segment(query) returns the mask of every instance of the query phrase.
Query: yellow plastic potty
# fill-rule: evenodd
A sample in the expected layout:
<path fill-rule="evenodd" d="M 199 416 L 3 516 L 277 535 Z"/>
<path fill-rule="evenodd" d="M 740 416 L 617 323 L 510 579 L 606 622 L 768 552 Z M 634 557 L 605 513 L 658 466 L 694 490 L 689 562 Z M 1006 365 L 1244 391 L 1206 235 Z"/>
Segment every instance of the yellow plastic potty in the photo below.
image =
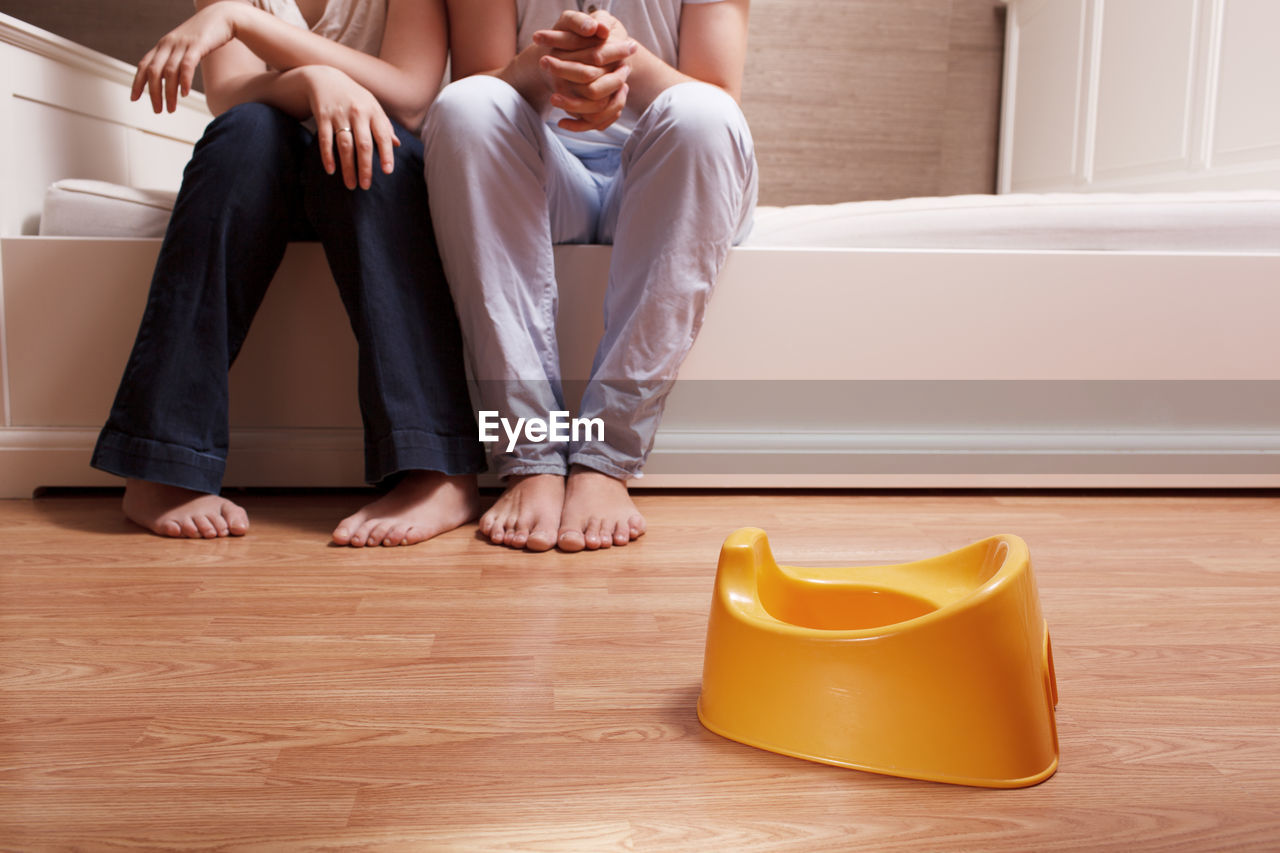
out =
<path fill-rule="evenodd" d="M 1016 536 L 999 535 L 938 557 L 900 565 L 845 568 L 782 568 L 774 561 L 764 530 L 745 528 L 732 534 L 722 547 L 710 616 L 698 716 L 706 728 L 728 738 L 782 754 L 889 775 L 984 787 L 1020 787 L 1039 783 L 1056 772 L 1059 752 L 1054 713 L 1057 697 L 1049 634 L 1042 616 L 1026 543 Z"/>

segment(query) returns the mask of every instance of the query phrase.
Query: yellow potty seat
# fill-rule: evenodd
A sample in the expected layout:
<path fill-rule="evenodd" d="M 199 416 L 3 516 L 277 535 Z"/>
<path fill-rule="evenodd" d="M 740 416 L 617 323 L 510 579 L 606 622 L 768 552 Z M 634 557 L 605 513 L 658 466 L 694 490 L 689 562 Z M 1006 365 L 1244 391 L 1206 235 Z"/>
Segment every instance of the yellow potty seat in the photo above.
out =
<path fill-rule="evenodd" d="M 763 529 L 745 528 L 730 534 L 721 551 L 711 609 L 698 714 L 704 726 L 722 736 L 774 752 L 840 766 L 917 779 L 987 787 L 1020 787 L 1039 783 L 1057 771 L 1059 751 L 1054 714 L 1057 694 L 1048 629 L 1042 616 L 1026 543 L 1016 536 L 998 535 L 938 557 L 899 565 L 845 568 L 796 568 L 776 564 Z"/>

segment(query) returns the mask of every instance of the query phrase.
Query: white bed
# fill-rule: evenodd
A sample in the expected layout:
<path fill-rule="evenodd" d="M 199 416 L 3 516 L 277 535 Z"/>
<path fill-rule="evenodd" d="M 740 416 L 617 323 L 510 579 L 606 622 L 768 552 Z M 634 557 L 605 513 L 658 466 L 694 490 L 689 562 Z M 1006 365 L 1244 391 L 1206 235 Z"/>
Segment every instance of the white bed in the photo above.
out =
<path fill-rule="evenodd" d="M 1280 190 L 1124 193 L 1030 193 L 956 196 L 758 208 L 753 229 L 742 247 L 766 249 L 941 249 L 1007 251 L 1103 251 L 1205 253 L 1280 252 Z M 44 198 L 38 229 L 41 236 L 162 238 L 177 191 L 138 188 L 88 179 L 63 179 L 51 185 Z"/>
<path fill-rule="evenodd" d="M 733 250 L 704 327 L 683 369 L 642 486 L 1052 487 L 1056 486 L 1280 486 L 1280 348 L 1272 333 L 1280 303 L 1280 191 L 1203 195 L 1020 195 L 896 201 L 762 211 L 749 244 Z M 178 115 L 158 117 L 125 99 L 126 66 L 5 17 L 0 20 L 0 125 L 30 129 L 0 139 L 6 174 L 0 239 L 4 414 L 0 429 L 0 495 L 22 496 L 41 486 L 112 484 L 116 480 L 88 468 L 87 459 L 137 327 L 159 241 L 154 238 L 37 236 L 47 185 L 60 178 L 88 178 L 126 186 L 175 190 L 186 154 L 207 120 L 196 97 Z M 354 391 L 354 346 L 318 245 L 292 245 L 233 374 L 233 444 L 228 486 L 338 486 L 360 484 L 360 431 Z M 584 376 L 598 331 L 607 246 L 559 248 L 562 356 L 567 376 Z"/>
<path fill-rule="evenodd" d="M 918 198 L 760 209 L 748 245 L 775 248 L 956 249 L 996 251 L 1080 251 L 1212 253 L 1280 252 L 1280 190 L 1120 193 L 1025 193 Z"/>

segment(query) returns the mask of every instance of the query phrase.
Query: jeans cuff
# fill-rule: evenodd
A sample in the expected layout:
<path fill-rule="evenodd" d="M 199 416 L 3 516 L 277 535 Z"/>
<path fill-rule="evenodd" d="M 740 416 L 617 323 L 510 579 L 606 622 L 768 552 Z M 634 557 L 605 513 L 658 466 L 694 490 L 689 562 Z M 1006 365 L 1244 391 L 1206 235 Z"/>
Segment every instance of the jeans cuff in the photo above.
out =
<path fill-rule="evenodd" d="M 442 435 L 426 432 L 401 430 L 390 433 L 379 440 L 366 445 L 365 480 L 374 485 L 398 473 L 414 470 L 437 471 L 451 476 L 484 472 L 487 468 L 484 451 L 476 438 Z"/>
<path fill-rule="evenodd" d="M 180 445 L 132 436 L 105 428 L 100 434 L 90 462 L 92 467 L 118 476 L 163 484 L 216 495 L 220 490 L 225 467 L 225 458 L 219 455 L 199 452 Z"/>

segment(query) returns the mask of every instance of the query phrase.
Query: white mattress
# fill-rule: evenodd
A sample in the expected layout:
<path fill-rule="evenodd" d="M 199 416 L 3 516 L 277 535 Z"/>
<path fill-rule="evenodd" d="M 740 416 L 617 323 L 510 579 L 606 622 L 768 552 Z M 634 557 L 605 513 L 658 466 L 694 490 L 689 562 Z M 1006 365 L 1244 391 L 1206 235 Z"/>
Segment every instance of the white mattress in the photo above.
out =
<path fill-rule="evenodd" d="M 759 208 L 754 229 L 744 245 L 767 247 L 1080 250 L 1280 252 L 1280 190 L 1221 192 L 1100 194 L 1078 193 L 975 195 Z"/>
<path fill-rule="evenodd" d="M 46 191 L 39 230 L 40 236 L 129 237 L 163 237 L 177 194 L 171 191 L 140 189 L 94 180 L 68 179 L 56 182 Z"/>
<path fill-rule="evenodd" d="M 758 208 L 755 227 L 744 245 L 757 247 L 1082 250 L 1280 252 L 1280 191 L 1103 194 L 1081 193 L 974 195 Z M 59 236 L 163 237 L 176 193 L 138 189 L 91 180 L 66 180 L 55 183 L 46 194 L 40 234 Z"/>

